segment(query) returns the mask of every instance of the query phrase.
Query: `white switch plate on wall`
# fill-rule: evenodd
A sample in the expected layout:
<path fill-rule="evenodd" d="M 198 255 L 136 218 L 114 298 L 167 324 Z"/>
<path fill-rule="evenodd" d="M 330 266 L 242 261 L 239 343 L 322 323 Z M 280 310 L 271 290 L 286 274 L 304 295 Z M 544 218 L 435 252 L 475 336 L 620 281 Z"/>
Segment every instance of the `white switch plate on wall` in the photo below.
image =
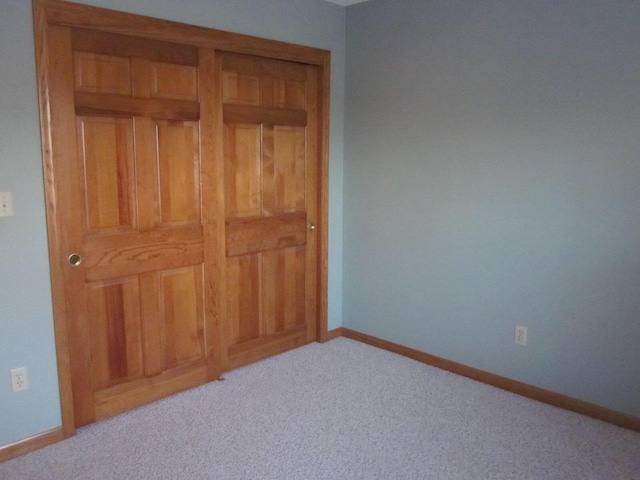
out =
<path fill-rule="evenodd" d="M 13 207 L 12 194 L 9 192 L 0 192 L 0 217 L 5 216 L 12 216 L 14 215 L 13 211 Z"/>

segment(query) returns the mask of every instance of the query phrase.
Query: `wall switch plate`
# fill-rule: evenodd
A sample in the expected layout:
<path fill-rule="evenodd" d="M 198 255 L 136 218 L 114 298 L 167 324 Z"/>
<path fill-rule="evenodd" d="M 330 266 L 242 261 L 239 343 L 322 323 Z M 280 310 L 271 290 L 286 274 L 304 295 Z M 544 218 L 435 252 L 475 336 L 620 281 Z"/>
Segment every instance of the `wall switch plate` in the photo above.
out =
<path fill-rule="evenodd" d="M 12 194 L 9 192 L 0 192 L 0 217 L 5 216 L 12 216 L 14 215 L 13 211 L 13 207 Z"/>
<path fill-rule="evenodd" d="M 517 325 L 515 331 L 515 342 L 517 345 L 526 346 L 527 344 L 527 336 L 528 332 L 526 326 L 521 326 Z"/>
<path fill-rule="evenodd" d="M 25 390 L 29 387 L 27 371 L 27 367 L 22 367 L 11 370 L 11 374 L 12 388 L 13 392 L 17 392 Z"/>

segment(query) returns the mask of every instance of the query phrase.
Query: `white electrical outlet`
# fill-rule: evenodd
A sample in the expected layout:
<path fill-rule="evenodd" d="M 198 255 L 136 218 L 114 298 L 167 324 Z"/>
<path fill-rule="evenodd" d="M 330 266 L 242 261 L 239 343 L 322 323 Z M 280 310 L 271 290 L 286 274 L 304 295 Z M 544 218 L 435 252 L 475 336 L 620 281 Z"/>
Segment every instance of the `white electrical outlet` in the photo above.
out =
<path fill-rule="evenodd" d="M 29 388 L 27 369 L 26 367 L 23 367 L 11 370 L 11 374 L 12 386 L 13 392 L 17 392 L 25 390 Z"/>
<path fill-rule="evenodd" d="M 527 334 L 528 334 L 526 326 L 523 326 L 517 325 L 515 329 L 515 342 L 517 345 L 526 346 L 527 344 Z"/>
<path fill-rule="evenodd" d="M 12 194 L 9 192 L 0 192 L 0 217 L 5 216 L 12 216 L 14 215 L 13 211 L 13 207 Z"/>

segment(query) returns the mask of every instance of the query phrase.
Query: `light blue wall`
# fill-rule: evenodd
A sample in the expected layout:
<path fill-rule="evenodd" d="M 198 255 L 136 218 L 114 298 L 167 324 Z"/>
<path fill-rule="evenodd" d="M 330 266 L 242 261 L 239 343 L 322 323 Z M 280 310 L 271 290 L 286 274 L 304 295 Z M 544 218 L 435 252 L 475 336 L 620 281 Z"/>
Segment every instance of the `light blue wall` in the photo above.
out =
<path fill-rule="evenodd" d="M 401 0 L 374 0 L 347 8 L 347 74 L 345 150 L 344 325 L 439 356 L 640 417 L 640 27 L 640 2 L 625 0 Z M 529 327 L 529 346 L 514 346 L 514 326 L 518 323 Z"/>
<path fill-rule="evenodd" d="M 13 193 L 15 217 L 0 217 L 0 446 L 60 425 L 60 411 L 54 343 L 48 261 L 36 79 L 30 2 L 19 0 L 0 0 L 0 111 L 0 191 Z M 14 394 L 11 390 L 10 370 L 27 365 L 30 384 L 29 390 Z"/>
<path fill-rule="evenodd" d="M 0 220 L 0 447 L 60 425 L 59 404 L 52 319 L 36 84 L 31 5 L 28 0 L 0 0 L 0 147 L 0 191 L 13 191 L 16 216 Z M 91 0 L 83 3 L 326 49 L 332 52 L 330 183 L 329 328 L 341 326 L 342 302 L 342 185 L 345 55 L 345 8 L 320 0 L 135 0 Z M 11 393 L 9 370 L 22 366 L 28 366 L 31 383 L 30 390 L 18 394 Z"/>

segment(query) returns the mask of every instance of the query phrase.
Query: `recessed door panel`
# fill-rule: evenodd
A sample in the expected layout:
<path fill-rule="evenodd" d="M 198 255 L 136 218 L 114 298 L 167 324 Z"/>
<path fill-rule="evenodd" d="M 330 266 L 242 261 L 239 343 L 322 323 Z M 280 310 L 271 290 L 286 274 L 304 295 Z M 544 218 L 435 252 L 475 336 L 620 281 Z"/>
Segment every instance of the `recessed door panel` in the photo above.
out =
<path fill-rule="evenodd" d="M 198 86 L 197 69 L 193 66 L 177 65 L 164 62 L 152 62 L 151 67 L 151 73 L 152 77 L 151 86 L 151 96 L 157 98 L 177 99 L 186 100 L 198 100 L 198 95 L 197 84 Z"/>
<path fill-rule="evenodd" d="M 197 266 L 161 272 L 162 302 L 162 313 L 164 317 L 165 341 L 165 369 L 176 367 L 185 363 L 203 359 L 205 355 L 204 344 L 203 285 L 203 274 L 201 266 Z"/>
<path fill-rule="evenodd" d="M 264 311 L 263 315 L 266 328 L 268 334 L 275 334 L 305 324 L 305 247 L 295 247 L 281 250 L 269 251 L 263 254 Z"/>
<path fill-rule="evenodd" d="M 82 161 L 84 177 L 86 224 L 89 230 L 124 229 L 135 227 L 135 176 L 132 120 L 127 118 L 101 117 L 78 117 L 79 154 Z"/>
<path fill-rule="evenodd" d="M 274 211 L 278 213 L 288 213 L 305 211 L 305 196 L 306 192 L 305 185 L 305 168 L 306 158 L 305 129 L 301 127 L 276 126 L 273 131 L 274 193 L 273 191 Z"/>
<path fill-rule="evenodd" d="M 260 297 L 261 279 L 261 254 L 229 257 L 227 261 L 227 322 L 229 345 L 237 345 L 260 338 L 261 333 Z"/>
<path fill-rule="evenodd" d="M 224 126 L 225 185 L 225 203 L 228 217 L 256 216 L 261 214 L 262 177 L 261 164 L 261 129 L 259 125 L 242 125 L 233 124 Z"/>
<path fill-rule="evenodd" d="M 184 224 L 200 222 L 199 161 L 199 149 L 198 126 L 197 122 L 157 121 L 156 126 L 161 214 L 162 224 Z"/>
<path fill-rule="evenodd" d="M 260 77 L 256 75 L 243 74 L 234 72 L 224 72 L 222 77 L 223 85 L 223 102 L 244 105 L 260 106 Z"/>
<path fill-rule="evenodd" d="M 91 314 L 91 346 L 95 388 L 99 389 L 106 388 L 143 375 L 142 338 L 140 322 L 139 289 L 137 278 L 132 277 L 106 282 L 93 282 L 88 285 L 88 309 Z"/>
<path fill-rule="evenodd" d="M 75 90 L 80 91 L 107 93 L 125 95 L 131 95 L 132 89 L 131 63 L 128 58 L 84 52 L 75 52 L 74 59 Z"/>
<path fill-rule="evenodd" d="M 306 83 L 301 81 L 288 80 L 279 78 L 275 78 L 273 81 L 273 103 L 275 107 L 283 108 L 304 109 L 306 108 Z"/>

